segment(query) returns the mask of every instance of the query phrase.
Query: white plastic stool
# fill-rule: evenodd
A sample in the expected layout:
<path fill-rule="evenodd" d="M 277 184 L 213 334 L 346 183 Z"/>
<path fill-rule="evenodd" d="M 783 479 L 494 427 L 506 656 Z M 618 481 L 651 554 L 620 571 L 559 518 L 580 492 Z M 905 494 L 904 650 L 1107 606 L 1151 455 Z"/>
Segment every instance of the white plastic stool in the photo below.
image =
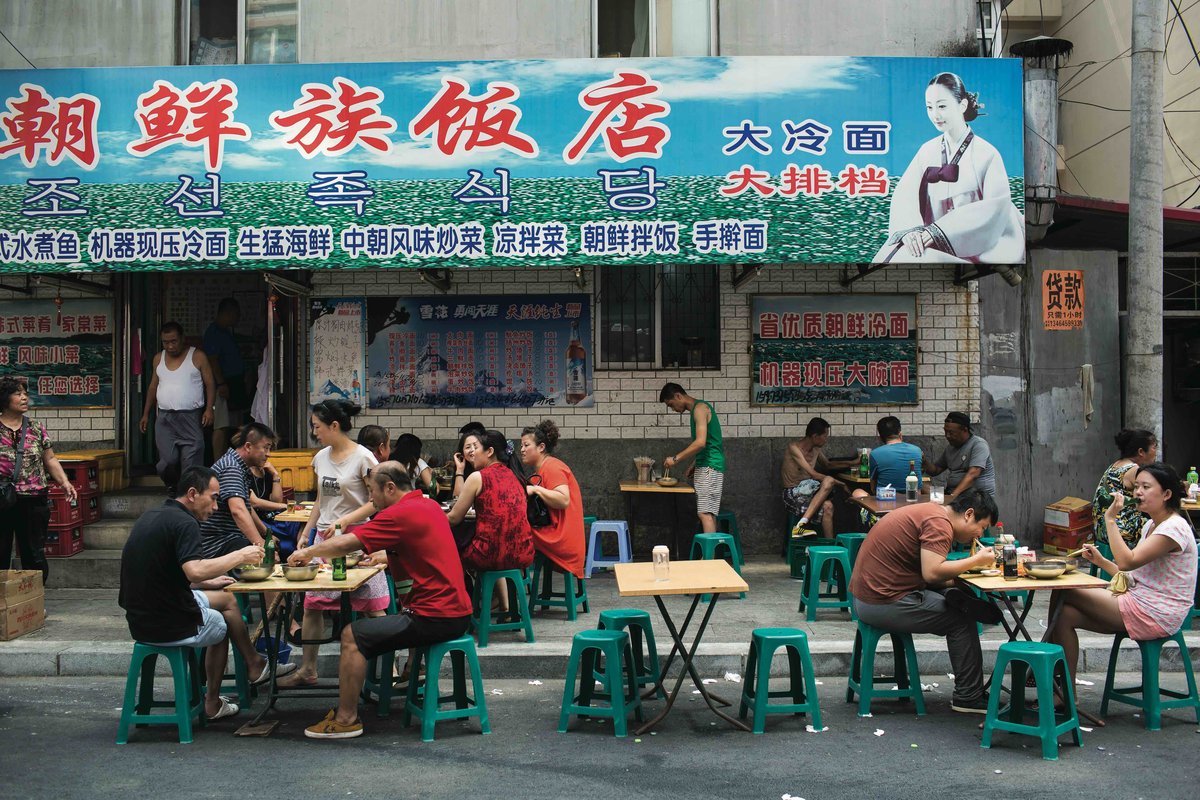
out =
<path fill-rule="evenodd" d="M 585 576 L 590 578 L 595 568 L 600 567 L 609 567 L 618 563 L 628 563 L 632 561 L 632 551 L 630 534 L 627 522 L 619 520 L 598 520 L 592 524 L 589 535 L 585 569 Z M 600 536 L 605 533 L 612 533 L 617 536 L 618 554 L 615 559 L 603 557 Z"/>

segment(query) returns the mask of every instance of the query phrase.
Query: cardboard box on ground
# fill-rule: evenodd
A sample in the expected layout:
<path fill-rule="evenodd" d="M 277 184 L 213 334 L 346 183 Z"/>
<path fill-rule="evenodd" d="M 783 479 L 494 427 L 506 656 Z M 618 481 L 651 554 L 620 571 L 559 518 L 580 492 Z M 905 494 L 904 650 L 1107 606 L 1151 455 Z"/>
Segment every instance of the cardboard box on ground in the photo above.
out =
<path fill-rule="evenodd" d="M 44 606 L 44 594 L 41 571 L 33 570 L 0 570 L 0 641 L 8 641 L 43 627 L 45 619 Z"/>
<path fill-rule="evenodd" d="M 1078 549 L 1085 543 L 1094 541 L 1094 530 L 1091 501 L 1069 496 L 1046 506 L 1044 516 L 1043 550 L 1049 554 L 1064 555 Z"/>

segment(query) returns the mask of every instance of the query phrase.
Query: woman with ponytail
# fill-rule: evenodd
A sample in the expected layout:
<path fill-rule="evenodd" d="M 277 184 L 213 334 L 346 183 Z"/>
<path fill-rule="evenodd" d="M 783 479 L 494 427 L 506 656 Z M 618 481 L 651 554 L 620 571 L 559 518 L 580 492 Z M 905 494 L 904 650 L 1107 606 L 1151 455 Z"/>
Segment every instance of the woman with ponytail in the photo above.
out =
<path fill-rule="evenodd" d="M 448 515 L 449 525 L 454 526 L 463 521 L 468 510 L 474 507 L 476 515 L 476 533 L 460 553 L 464 566 L 474 571 L 517 569 L 527 567 L 532 563 L 534 552 L 533 540 L 526 514 L 527 507 L 525 485 L 513 445 L 497 430 L 466 435 L 462 455 L 475 469 L 464 481 L 455 503 Z"/>
<path fill-rule="evenodd" d="M 522 463 L 534 472 L 526 488 L 527 494 L 539 496 L 548 508 L 551 521 L 550 525 L 532 530 L 535 549 L 555 564 L 557 568 L 573 574 L 581 580 L 584 576 L 586 551 L 582 501 L 579 485 L 571 470 L 563 461 L 552 455 L 559 438 L 558 428 L 552 420 L 547 419 L 534 426 L 526 427 L 522 433 L 520 450 Z"/>

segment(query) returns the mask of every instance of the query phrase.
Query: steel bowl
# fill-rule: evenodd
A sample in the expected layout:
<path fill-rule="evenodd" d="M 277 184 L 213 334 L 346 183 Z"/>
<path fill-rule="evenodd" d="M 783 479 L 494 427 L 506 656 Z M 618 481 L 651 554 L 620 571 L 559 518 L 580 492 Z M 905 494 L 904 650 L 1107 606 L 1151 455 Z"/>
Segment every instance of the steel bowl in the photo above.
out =
<path fill-rule="evenodd" d="M 657 484 L 663 487 L 673 487 L 679 483 L 678 479 L 669 477 L 664 477 L 657 480 Z"/>
<path fill-rule="evenodd" d="M 311 580 L 316 577 L 319 570 L 319 563 L 309 563 L 311 564 L 299 566 L 285 565 L 283 567 L 284 577 L 289 581 L 302 581 Z"/>
<path fill-rule="evenodd" d="M 1056 578 L 1064 574 L 1067 569 L 1067 565 L 1065 561 L 1061 560 L 1045 560 L 1043 561 L 1030 561 L 1025 563 L 1025 572 L 1026 576 L 1038 579 L 1049 579 Z"/>
<path fill-rule="evenodd" d="M 1070 574 L 1076 571 L 1081 565 L 1081 560 L 1076 558 L 1070 558 L 1068 559 L 1064 559 L 1066 567 L 1064 574 Z"/>
<path fill-rule="evenodd" d="M 270 578 L 274 570 L 273 566 L 248 564 L 238 567 L 235 571 L 236 577 L 239 581 L 252 582 L 257 582 L 266 580 Z"/>

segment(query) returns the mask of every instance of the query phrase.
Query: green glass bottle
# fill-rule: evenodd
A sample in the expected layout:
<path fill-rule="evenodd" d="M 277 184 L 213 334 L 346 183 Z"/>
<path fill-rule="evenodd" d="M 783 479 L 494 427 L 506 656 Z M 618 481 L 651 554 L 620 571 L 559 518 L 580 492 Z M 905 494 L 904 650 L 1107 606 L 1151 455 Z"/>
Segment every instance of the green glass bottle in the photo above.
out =
<path fill-rule="evenodd" d="M 343 581 L 347 579 L 347 572 L 345 555 L 339 555 L 332 558 L 332 580 L 337 581 Z M 335 525 L 334 537 L 342 536 L 341 524 Z"/>

